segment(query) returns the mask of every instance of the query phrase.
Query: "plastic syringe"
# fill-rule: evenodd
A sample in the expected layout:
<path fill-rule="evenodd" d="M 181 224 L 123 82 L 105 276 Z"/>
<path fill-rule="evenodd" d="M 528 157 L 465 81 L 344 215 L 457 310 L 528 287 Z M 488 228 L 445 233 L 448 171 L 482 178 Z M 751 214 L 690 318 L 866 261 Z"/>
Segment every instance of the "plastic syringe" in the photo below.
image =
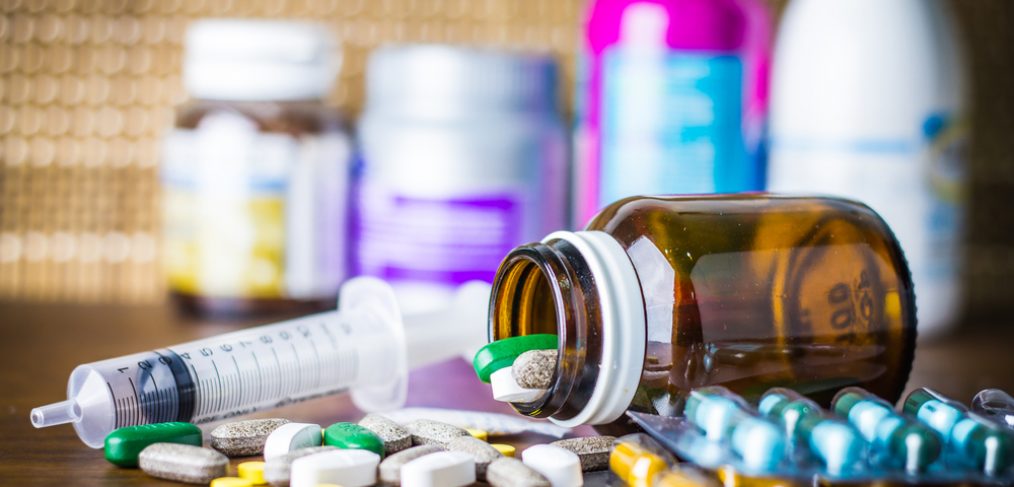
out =
<path fill-rule="evenodd" d="M 117 427 L 173 421 L 206 423 L 348 390 L 357 407 L 367 412 L 399 408 L 406 400 L 408 369 L 473 351 L 485 343 L 489 285 L 471 282 L 459 289 L 451 305 L 443 310 L 405 317 L 404 323 L 392 290 L 385 282 L 371 278 L 355 278 L 341 288 L 338 310 L 238 331 L 164 348 L 81 365 L 72 371 L 68 384 L 67 400 L 32 409 L 30 419 L 36 428 L 72 423 L 82 441 L 93 448 L 102 447 L 105 437 Z"/>

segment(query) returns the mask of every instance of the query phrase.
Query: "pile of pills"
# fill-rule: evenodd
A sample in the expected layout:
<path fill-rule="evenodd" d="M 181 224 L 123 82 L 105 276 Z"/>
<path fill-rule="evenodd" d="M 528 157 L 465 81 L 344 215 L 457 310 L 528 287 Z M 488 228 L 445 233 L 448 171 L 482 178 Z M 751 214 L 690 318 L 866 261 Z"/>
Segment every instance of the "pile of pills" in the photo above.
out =
<path fill-rule="evenodd" d="M 521 452 L 521 460 L 514 459 L 515 447 L 505 444 L 489 444 L 487 431 L 465 429 L 438 421 L 418 419 L 402 424 L 372 413 L 357 423 L 339 422 L 324 428 L 315 424 L 290 422 L 283 419 L 255 419 L 224 424 L 211 431 L 208 447 L 204 447 L 200 429 L 190 423 L 167 423 L 121 428 L 110 434 L 106 441 L 105 455 L 110 462 L 122 467 L 138 467 L 153 477 L 184 483 L 209 484 L 213 487 L 243 487 L 269 484 L 276 487 L 315 487 L 334 484 L 344 487 L 362 487 L 379 484 L 413 487 L 458 487 L 484 481 L 496 487 L 574 487 L 583 485 L 583 472 L 607 468 L 613 437 L 574 438 L 531 447 Z M 239 463 L 234 477 L 229 476 L 229 458 L 262 455 L 264 460 Z"/>

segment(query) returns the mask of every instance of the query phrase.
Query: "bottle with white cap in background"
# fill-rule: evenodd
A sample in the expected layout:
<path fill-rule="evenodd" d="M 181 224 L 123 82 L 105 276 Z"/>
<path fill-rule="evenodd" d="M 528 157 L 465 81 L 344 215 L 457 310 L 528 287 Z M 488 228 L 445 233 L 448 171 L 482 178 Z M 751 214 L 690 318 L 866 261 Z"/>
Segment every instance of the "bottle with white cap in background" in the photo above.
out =
<path fill-rule="evenodd" d="M 782 20 L 775 51 L 772 81 L 770 164 L 769 184 L 772 191 L 834 194 L 860 200 L 882 215 L 899 239 L 911 268 L 918 304 L 919 336 L 939 335 L 956 322 L 961 299 L 959 277 L 965 185 L 965 155 L 968 129 L 966 115 L 966 72 L 954 26 L 944 3 L 938 0 L 852 0 L 846 1 L 796 0 L 789 4 Z"/>
<path fill-rule="evenodd" d="M 189 26 L 185 41 L 183 80 L 191 101 L 178 109 L 175 128 L 165 136 L 161 175 L 164 209 L 164 244 L 169 291 L 185 309 L 202 312 L 243 314 L 331 307 L 345 273 L 345 226 L 350 143 L 340 115 L 324 103 L 338 72 L 341 57 L 330 31 L 314 23 L 241 20 L 200 20 Z"/>
<path fill-rule="evenodd" d="M 558 108 L 556 63 L 550 55 L 436 45 L 400 45 L 380 48 L 370 56 L 366 76 L 366 102 L 358 133 L 363 162 L 357 186 L 354 263 L 359 273 L 383 278 L 394 286 L 404 310 L 418 310 L 435 306 L 451 295 L 457 285 L 471 279 L 491 282 L 499 262 L 513 247 L 564 226 L 566 157 L 565 134 Z"/>

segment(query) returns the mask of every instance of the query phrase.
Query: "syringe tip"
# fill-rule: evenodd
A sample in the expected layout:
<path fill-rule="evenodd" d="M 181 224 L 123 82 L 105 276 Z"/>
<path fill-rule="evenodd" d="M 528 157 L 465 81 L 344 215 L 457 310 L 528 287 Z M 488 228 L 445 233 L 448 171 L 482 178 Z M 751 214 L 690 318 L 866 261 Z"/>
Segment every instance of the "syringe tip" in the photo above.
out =
<path fill-rule="evenodd" d="M 30 414 L 30 418 L 32 423 L 35 428 L 40 428 L 73 422 L 80 418 L 80 408 L 73 399 L 38 407 L 33 409 Z"/>

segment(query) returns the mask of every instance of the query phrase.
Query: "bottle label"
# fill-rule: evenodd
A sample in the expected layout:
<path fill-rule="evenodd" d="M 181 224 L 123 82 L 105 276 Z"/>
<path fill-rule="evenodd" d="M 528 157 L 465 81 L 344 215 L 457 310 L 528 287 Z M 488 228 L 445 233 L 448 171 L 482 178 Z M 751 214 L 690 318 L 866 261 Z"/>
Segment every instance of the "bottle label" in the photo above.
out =
<path fill-rule="evenodd" d="M 205 117 L 195 130 L 173 130 L 164 140 L 162 176 L 166 264 L 170 288 L 187 294 L 235 298 L 280 298 L 311 299 L 335 296 L 344 272 L 345 200 L 347 193 L 348 140 L 339 133 L 300 137 L 259 131 L 252 121 L 234 113 L 218 112 Z"/>
<path fill-rule="evenodd" d="M 666 51 L 635 52 L 620 46 L 603 53 L 602 162 L 601 201 L 609 202 L 633 195 L 728 192 L 758 189 L 759 175 L 751 167 L 744 147 L 742 123 L 743 87 L 742 59 L 734 55 L 716 55 Z"/>
<path fill-rule="evenodd" d="M 794 138 L 777 138 L 772 139 L 771 189 L 775 191 L 821 193 L 849 197 L 867 204 L 882 216 L 899 240 L 916 283 L 916 293 L 927 298 L 920 303 L 920 311 L 935 306 L 946 308 L 954 305 L 960 237 L 963 227 L 965 149 L 967 144 L 967 127 L 962 117 L 940 112 L 924 117 L 919 137 L 887 139 L 828 140 L 804 137 Z"/>
<path fill-rule="evenodd" d="M 480 280 L 491 282 L 501 259 L 522 241 L 524 206 L 523 191 L 508 188 L 480 193 L 451 195 L 439 197 L 409 195 L 375 181 L 365 180 L 359 188 L 357 262 L 359 273 L 379 277 L 402 286 L 413 283 L 421 288 L 427 287 L 448 289 L 470 280 Z"/>

